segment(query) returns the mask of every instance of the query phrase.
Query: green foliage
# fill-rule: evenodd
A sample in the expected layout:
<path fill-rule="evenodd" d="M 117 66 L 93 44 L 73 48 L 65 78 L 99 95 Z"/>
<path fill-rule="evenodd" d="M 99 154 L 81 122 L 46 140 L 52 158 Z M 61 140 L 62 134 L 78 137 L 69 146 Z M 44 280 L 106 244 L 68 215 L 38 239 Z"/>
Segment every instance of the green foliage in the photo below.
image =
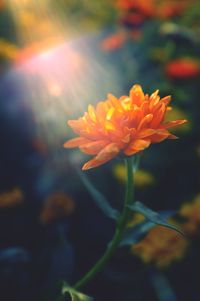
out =
<path fill-rule="evenodd" d="M 96 28 L 100 28 L 107 25 L 115 23 L 116 21 L 117 12 L 111 0 L 92 1 L 82 0 L 60 0 L 54 1 L 50 0 L 51 6 L 60 12 L 58 13 L 63 15 L 64 19 L 67 17 L 68 24 L 69 23 L 76 25 L 76 29 L 88 29 L 90 30 Z"/>
<path fill-rule="evenodd" d="M 143 204 L 141 202 L 137 201 L 132 205 L 128 207 L 135 212 L 137 212 L 145 216 L 145 218 L 152 222 L 152 223 L 169 228 L 176 231 L 181 234 L 184 235 L 182 231 L 175 226 L 169 223 L 168 222 L 166 218 L 162 218 L 164 217 L 160 214 L 154 211 L 147 207 Z"/>
<path fill-rule="evenodd" d="M 71 287 L 66 283 L 65 283 L 62 290 L 62 295 L 64 296 L 64 300 L 69 301 L 91 301 L 94 300 L 90 297 L 82 293 L 77 291 Z"/>
<path fill-rule="evenodd" d="M 145 219 L 144 221 L 128 229 L 125 234 L 120 244 L 120 246 L 126 246 L 131 245 L 136 243 L 146 235 L 148 231 L 155 227 L 156 223 L 151 221 L 149 220 L 151 219 Z M 176 213 L 173 211 L 167 210 L 169 211 L 164 211 L 157 213 L 160 217 L 160 219 L 164 220 L 174 215 Z"/>
<path fill-rule="evenodd" d="M 119 212 L 115 209 L 111 207 L 107 200 L 102 193 L 97 190 L 93 184 L 92 184 L 87 176 L 81 172 L 77 171 L 80 178 L 83 183 L 87 189 L 89 193 L 93 199 L 95 203 L 101 210 L 106 216 L 112 219 L 117 220 L 119 217 Z"/>

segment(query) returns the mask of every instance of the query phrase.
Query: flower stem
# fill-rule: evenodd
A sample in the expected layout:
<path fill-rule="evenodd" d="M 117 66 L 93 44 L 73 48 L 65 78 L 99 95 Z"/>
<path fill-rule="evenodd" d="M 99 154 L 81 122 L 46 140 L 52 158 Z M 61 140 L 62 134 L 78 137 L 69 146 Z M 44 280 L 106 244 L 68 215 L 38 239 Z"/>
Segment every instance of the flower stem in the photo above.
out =
<path fill-rule="evenodd" d="M 134 200 L 133 197 L 134 193 L 133 176 L 133 157 L 129 157 L 125 159 L 126 167 L 127 180 L 126 181 L 126 190 L 124 206 L 122 213 L 118 221 L 118 223 L 113 238 L 104 254 L 84 277 L 79 280 L 74 286 L 74 289 L 78 290 L 85 285 L 96 276 L 96 274 L 100 272 L 104 267 L 115 251 L 119 245 L 124 233 L 130 213 L 129 205 L 133 204 Z"/>

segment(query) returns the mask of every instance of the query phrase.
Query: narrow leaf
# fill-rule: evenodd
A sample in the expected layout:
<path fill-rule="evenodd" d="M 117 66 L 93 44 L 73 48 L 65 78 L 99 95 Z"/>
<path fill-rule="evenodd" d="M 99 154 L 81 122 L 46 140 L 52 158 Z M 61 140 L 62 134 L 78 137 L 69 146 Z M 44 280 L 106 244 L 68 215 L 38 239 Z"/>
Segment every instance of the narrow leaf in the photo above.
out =
<path fill-rule="evenodd" d="M 159 300 L 160 301 L 177 301 L 177 299 L 176 295 L 171 286 L 168 280 L 165 276 L 165 275 L 161 273 L 157 270 L 153 270 L 150 275 L 150 281 L 155 290 L 157 296 Z"/>
<path fill-rule="evenodd" d="M 110 205 L 102 193 L 99 192 L 90 181 L 86 175 L 78 171 L 77 171 L 80 178 L 83 183 L 92 197 L 96 204 L 103 212 L 106 216 L 115 220 L 117 220 L 118 219 L 120 215 L 118 211 L 110 206 Z"/>
<path fill-rule="evenodd" d="M 71 287 L 69 286 L 65 283 L 63 289 L 62 288 L 62 293 L 63 295 L 68 297 L 69 301 L 91 301 L 94 299 L 82 293 L 77 291 Z"/>
<path fill-rule="evenodd" d="M 167 219 L 162 216 L 157 212 L 154 211 L 147 207 L 143 204 L 141 202 L 137 201 L 132 205 L 128 207 L 135 212 L 141 213 L 141 214 L 145 216 L 145 218 L 152 222 L 152 223 L 169 228 L 176 231 L 177 232 L 184 236 L 184 234 L 180 229 L 173 225 L 169 223 L 168 223 Z"/>
<path fill-rule="evenodd" d="M 146 235 L 148 231 L 155 227 L 156 225 L 155 223 L 147 219 L 144 220 L 144 221 L 133 227 L 128 229 L 125 234 L 120 244 L 120 246 L 126 246 L 131 245 L 136 243 L 140 240 Z M 176 213 L 173 211 L 162 211 L 158 213 L 161 217 L 165 219 L 170 217 L 174 215 Z"/>

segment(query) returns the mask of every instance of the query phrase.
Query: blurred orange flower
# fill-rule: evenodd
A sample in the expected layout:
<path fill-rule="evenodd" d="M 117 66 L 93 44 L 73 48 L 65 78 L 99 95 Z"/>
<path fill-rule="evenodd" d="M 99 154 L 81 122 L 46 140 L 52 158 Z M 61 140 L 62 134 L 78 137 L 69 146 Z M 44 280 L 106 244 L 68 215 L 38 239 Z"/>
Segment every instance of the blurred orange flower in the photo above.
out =
<path fill-rule="evenodd" d="M 0 208 L 2 208 L 13 207 L 22 203 L 23 203 L 24 199 L 24 197 L 23 193 L 20 188 L 15 188 L 7 192 L 0 193 Z"/>
<path fill-rule="evenodd" d="M 171 61 L 167 64 L 165 70 L 168 77 L 176 79 L 186 79 L 195 77 L 199 75 L 200 73 L 200 62 L 194 59 L 190 58 L 182 58 Z"/>
<path fill-rule="evenodd" d="M 74 210 L 75 206 L 75 204 L 73 200 L 65 194 L 61 192 L 56 192 L 47 199 L 43 207 L 40 215 L 40 219 L 43 223 L 47 224 L 53 222 L 53 221 L 61 219 L 70 215 L 71 215 Z"/>
<path fill-rule="evenodd" d="M 132 252 L 142 259 L 146 263 L 155 264 L 158 268 L 162 268 L 166 267 L 175 261 L 183 258 L 185 254 L 188 247 L 188 241 L 179 234 L 171 229 L 165 228 L 161 226 L 157 226 L 152 229 L 149 232 L 140 242 L 136 244 L 131 247 Z"/>
<path fill-rule="evenodd" d="M 107 100 L 99 102 L 95 108 L 91 105 L 88 106 L 88 111 L 82 117 L 77 120 L 68 120 L 69 125 L 79 137 L 71 139 L 64 144 L 64 148 L 72 148 L 79 147 L 81 151 L 87 154 L 96 156 L 85 164 L 82 169 L 85 170 L 102 165 L 122 152 L 127 156 L 131 156 L 149 147 L 151 143 L 158 143 L 168 138 L 171 139 L 177 138 L 167 130 L 174 126 L 182 124 L 187 120 L 178 120 L 164 123 L 165 113 L 169 109 L 168 105 L 172 97 L 168 96 L 160 99 L 157 89 L 150 97 L 147 93 L 145 96 L 140 85 L 134 85 L 130 91 L 129 96 L 122 96 L 119 99 L 109 93 Z"/>
<path fill-rule="evenodd" d="M 0 9 L 4 8 L 5 4 L 5 1 L 4 0 L 0 0 Z"/>

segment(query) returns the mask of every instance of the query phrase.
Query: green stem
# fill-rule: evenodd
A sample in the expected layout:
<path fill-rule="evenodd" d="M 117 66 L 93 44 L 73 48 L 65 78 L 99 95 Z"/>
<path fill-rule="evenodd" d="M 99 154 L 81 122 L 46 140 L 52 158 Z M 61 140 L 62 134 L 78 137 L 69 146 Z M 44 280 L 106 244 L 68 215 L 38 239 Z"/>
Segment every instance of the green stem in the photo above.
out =
<path fill-rule="evenodd" d="M 125 159 L 126 167 L 127 180 L 126 181 L 126 188 L 125 201 L 123 211 L 119 220 L 112 240 L 110 243 L 108 248 L 104 254 L 91 269 L 88 273 L 74 285 L 74 289 L 78 290 L 82 287 L 86 285 L 89 281 L 93 279 L 96 275 L 98 273 L 102 270 L 117 248 L 123 236 L 127 223 L 130 214 L 129 205 L 133 204 L 134 187 L 133 182 L 133 157 L 129 157 Z"/>

